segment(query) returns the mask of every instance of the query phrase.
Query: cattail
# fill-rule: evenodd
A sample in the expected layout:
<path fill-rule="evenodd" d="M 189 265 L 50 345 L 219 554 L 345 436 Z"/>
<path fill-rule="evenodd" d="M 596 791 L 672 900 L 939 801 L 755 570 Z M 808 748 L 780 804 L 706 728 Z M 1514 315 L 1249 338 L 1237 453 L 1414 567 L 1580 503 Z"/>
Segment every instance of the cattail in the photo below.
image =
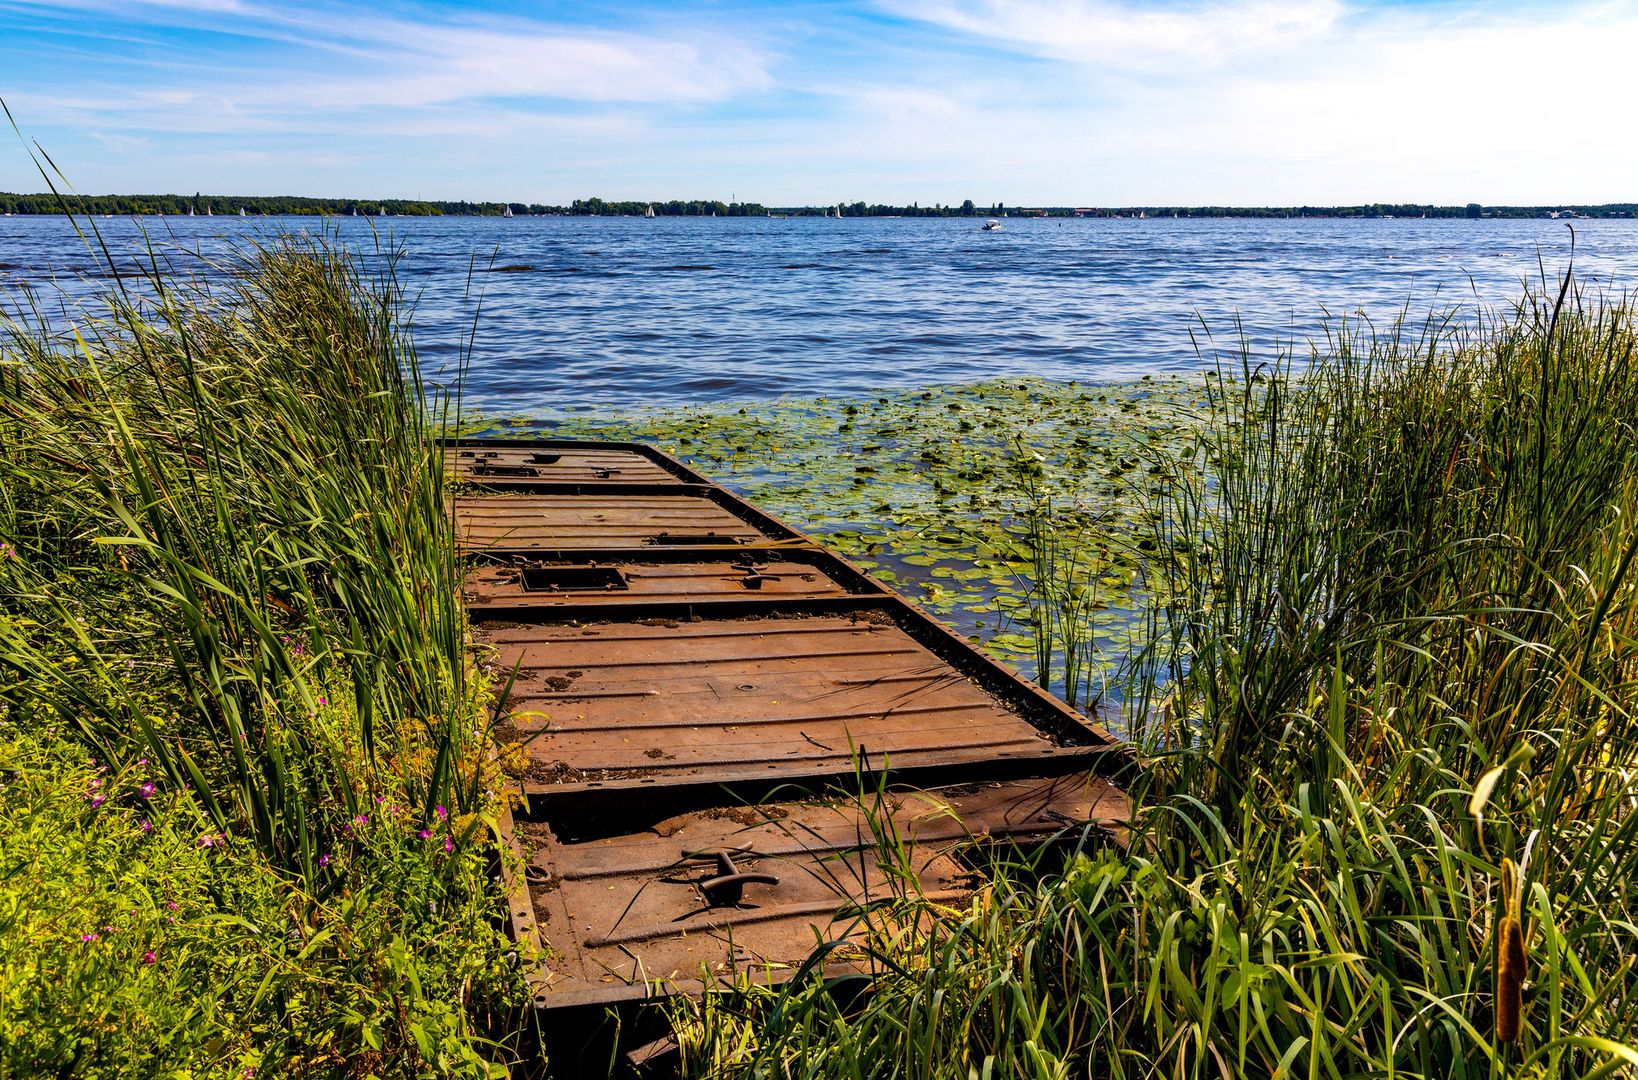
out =
<path fill-rule="evenodd" d="M 1500 1043 L 1515 1044 L 1520 1038 L 1526 961 L 1524 934 L 1521 920 L 1516 868 L 1510 860 L 1503 860 L 1503 914 L 1498 926 L 1495 1011 L 1496 1040 Z"/>
<path fill-rule="evenodd" d="M 1496 987 L 1496 1039 L 1503 1044 L 1517 1043 L 1521 1028 L 1522 996 L 1526 962 L 1523 931 L 1520 922 L 1510 913 L 1503 917 L 1500 923 Z"/>

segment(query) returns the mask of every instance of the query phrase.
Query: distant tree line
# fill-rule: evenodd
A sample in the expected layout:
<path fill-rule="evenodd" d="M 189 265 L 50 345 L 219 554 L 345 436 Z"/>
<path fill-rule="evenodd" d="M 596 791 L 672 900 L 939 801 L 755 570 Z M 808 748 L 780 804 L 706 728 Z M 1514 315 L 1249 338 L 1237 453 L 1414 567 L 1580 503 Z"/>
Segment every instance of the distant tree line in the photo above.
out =
<path fill-rule="evenodd" d="M 1228 206 L 1083 208 L 1078 209 L 1050 208 L 1044 212 L 1050 216 L 1076 215 L 1085 216 L 1131 217 L 1143 214 L 1150 217 L 1263 218 L 1534 218 L 1569 216 L 1595 218 L 1629 218 L 1638 216 L 1638 203 L 1592 204 L 1559 204 L 1548 206 L 1482 206 L 1474 202 L 1459 207 L 1428 204 L 1377 204 L 1347 206 L 1233 207 Z"/>
<path fill-rule="evenodd" d="M 95 215 L 338 216 L 528 216 L 551 215 L 590 216 L 647 216 L 727 217 L 798 216 L 905 217 L 1045 216 L 1243 218 L 1524 218 L 1553 217 L 1638 218 L 1638 203 L 1482 207 L 1475 203 L 1458 206 L 1377 203 L 1352 206 L 1233 207 L 1229 206 L 1008 207 L 998 202 L 982 208 L 969 199 L 959 204 L 908 205 L 872 204 L 861 201 L 820 206 L 768 207 L 760 203 L 711 200 L 606 200 L 596 197 L 577 199 L 565 206 L 525 203 L 387 199 L 341 199 L 288 196 L 226 196 L 130 195 L 70 196 L 65 201 L 77 212 Z M 57 214 L 64 203 L 53 194 L 0 194 L 0 214 Z"/>
<path fill-rule="evenodd" d="M 0 192 L 0 212 L 14 214 L 61 214 L 64 203 L 79 213 L 120 216 L 210 214 L 217 216 L 238 216 L 242 210 L 246 216 L 351 216 L 374 216 L 382 213 L 412 216 L 427 216 L 443 214 L 503 214 L 505 203 L 438 202 L 396 199 L 336 199 L 283 196 L 130 195 L 66 196 L 61 200 L 53 194 L 16 194 Z"/>

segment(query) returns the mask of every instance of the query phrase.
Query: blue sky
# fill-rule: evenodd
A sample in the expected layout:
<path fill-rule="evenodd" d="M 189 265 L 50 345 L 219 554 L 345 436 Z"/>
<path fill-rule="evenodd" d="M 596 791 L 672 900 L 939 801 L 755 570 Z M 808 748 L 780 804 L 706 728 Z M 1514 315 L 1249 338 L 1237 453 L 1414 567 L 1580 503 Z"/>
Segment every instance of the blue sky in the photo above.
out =
<path fill-rule="evenodd" d="M 671 3 L 286 4 L 244 0 L 0 0 L 0 96 L 82 192 L 187 192 L 505 199 L 554 203 L 594 194 L 612 198 L 710 197 L 782 204 L 851 200 L 1075 205 L 1348 203 L 1366 201 L 1532 203 L 1638 200 L 1638 142 L 1630 134 L 1638 38 L 1638 3 L 1533 4 L 1224 0 L 897 0 Z M 10 133 L 0 148 L 0 190 L 39 190 L 40 180 Z"/>

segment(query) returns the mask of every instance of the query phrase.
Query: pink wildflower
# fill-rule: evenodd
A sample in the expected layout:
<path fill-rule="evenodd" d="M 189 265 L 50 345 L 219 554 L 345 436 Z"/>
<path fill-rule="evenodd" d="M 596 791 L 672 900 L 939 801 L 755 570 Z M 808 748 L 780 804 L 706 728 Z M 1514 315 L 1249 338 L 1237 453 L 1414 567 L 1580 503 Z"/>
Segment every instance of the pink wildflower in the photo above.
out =
<path fill-rule="evenodd" d="M 98 794 L 90 798 L 90 806 L 93 810 L 99 807 L 107 800 L 105 796 L 101 794 Z"/>
<path fill-rule="evenodd" d="M 446 836 L 444 847 L 445 852 L 452 852 L 454 848 L 453 840 L 452 836 Z"/>
<path fill-rule="evenodd" d="M 156 955 L 154 951 L 150 950 L 144 954 L 143 959 L 144 964 L 148 965 L 152 965 L 156 963 Z"/>
<path fill-rule="evenodd" d="M 141 785 L 139 789 L 139 794 L 145 799 L 151 799 L 157 793 L 157 786 L 154 782 L 150 781 Z"/>
<path fill-rule="evenodd" d="M 448 819 L 449 812 L 444 806 L 440 805 L 435 807 L 435 814 L 439 821 L 444 821 Z"/>
<path fill-rule="evenodd" d="M 151 834 L 153 826 L 151 822 L 147 819 L 142 819 L 139 823 L 139 827 L 144 834 Z"/>
<path fill-rule="evenodd" d="M 424 828 L 418 831 L 417 835 L 419 839 L 424 841 L 430 839 L 432 834 L 430 830 Z"/>

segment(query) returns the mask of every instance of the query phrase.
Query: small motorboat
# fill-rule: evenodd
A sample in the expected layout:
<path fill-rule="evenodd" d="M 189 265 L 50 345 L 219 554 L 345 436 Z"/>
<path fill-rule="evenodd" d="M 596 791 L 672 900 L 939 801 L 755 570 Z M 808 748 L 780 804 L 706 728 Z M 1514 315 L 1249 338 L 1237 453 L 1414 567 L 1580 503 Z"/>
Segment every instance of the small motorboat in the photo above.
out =
<path fill-rule="evenodd" d="M 997 219 L 990 219 L 981 227 L 981 231 L 991 232 L 996 231 L 1002 231 L 1002 224 Z"/>

